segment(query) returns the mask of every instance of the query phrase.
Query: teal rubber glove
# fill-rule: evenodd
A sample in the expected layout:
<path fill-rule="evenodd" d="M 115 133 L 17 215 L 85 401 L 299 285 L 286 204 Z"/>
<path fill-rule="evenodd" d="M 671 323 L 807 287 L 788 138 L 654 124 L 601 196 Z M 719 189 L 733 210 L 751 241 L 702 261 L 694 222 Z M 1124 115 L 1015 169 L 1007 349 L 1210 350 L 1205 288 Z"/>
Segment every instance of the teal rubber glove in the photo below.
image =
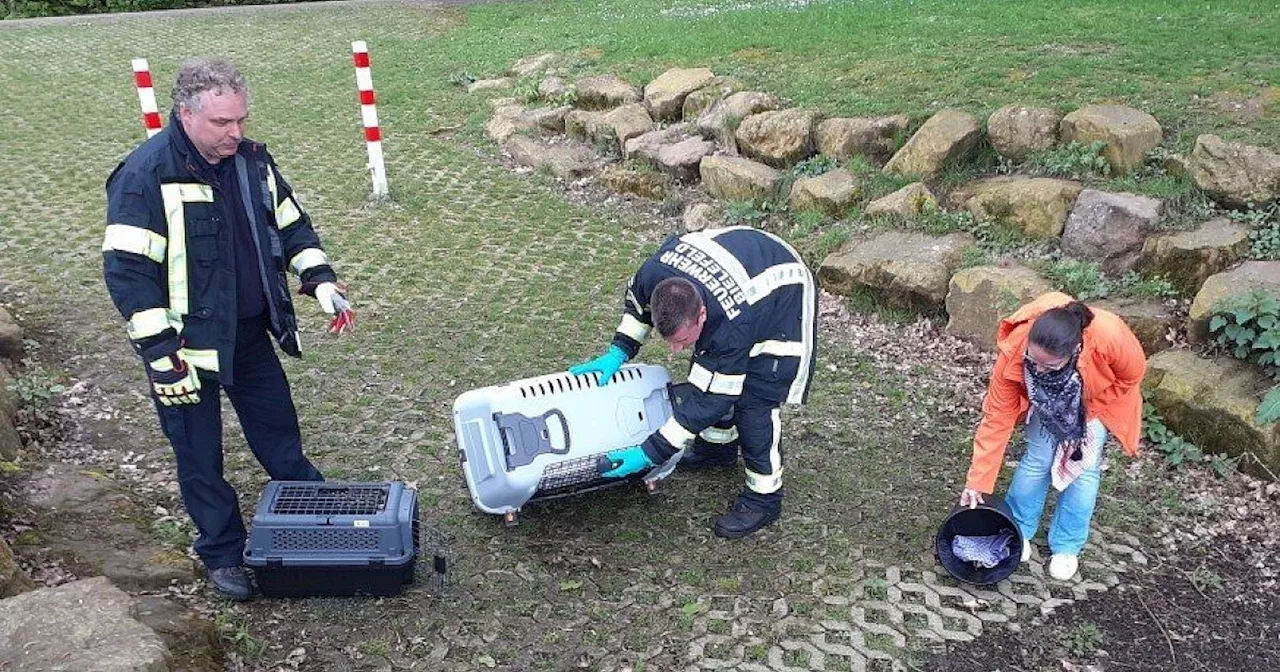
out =
<path fill-rule="evenodd" d="M 600 475 L 607 478 L 621 478 L 653 468 L 654 464 L 640 446 L 633 446 L 608 452 L 605 457 L 613 468 L 607 471 L 603 471 Z"/>
<path fill-rule="evenodd" d="M 609 379 L 616 373 L 628 359 L 626 353 L 616 345 L 611 344 L 606 352 L 592 360 L 570 367 L 569 372 L 574 375 L 580 375 L 595 372 L 600 376 L 599 383 L 602 387 L 608 384 Z"/>

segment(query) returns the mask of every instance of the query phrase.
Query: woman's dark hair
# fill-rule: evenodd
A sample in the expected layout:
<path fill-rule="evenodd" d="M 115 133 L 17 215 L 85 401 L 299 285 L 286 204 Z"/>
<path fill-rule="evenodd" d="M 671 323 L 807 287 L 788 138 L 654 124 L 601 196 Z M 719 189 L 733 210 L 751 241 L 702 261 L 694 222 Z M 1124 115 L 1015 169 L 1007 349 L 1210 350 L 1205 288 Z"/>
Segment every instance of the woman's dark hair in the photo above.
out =
<path fill-rule="evenodd" d="M 1030 342 L 1057 356 L 1068 356 L 1080 345 L 1084 329 L 1088 327 L 1095 315 L 1083 302 L 1075 301 L 1067 305 L 1046 311 L 1033 322 L 1029 336 Z"/>

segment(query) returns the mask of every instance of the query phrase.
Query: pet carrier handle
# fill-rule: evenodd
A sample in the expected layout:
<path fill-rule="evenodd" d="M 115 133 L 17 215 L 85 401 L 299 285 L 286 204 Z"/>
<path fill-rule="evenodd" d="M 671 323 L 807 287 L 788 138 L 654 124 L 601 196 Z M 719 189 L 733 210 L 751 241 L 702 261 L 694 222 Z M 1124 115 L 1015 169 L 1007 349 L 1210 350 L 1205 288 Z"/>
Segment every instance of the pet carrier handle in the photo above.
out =
<path fill-rule="evenodd" d="M 552 408 L 545 413 L 540 417 L 544 430 L 546 429 L 546 419 L 549 417 L 554 417 L 559 420 L 563 435 L 564 448 L 561 450 L 557 450 L 553 447 L 549 446 L 549 451 L 558 454 L 566 454 L 570 451 L 571 440 L 567 420 L 564 414 L 558 409 Z"/>
<path fill-rule="evenodd" d="M 561 411 L 554 408 L 539 416 L 531 417 L 518 413 L 495 413 L 493 417 L 499 431 L 503 446 L 508 471 L 531 464 L 536 456 L 547 453 L 564 455 L 570 451 L 570 435 L 567 420 Z M 547 421 L 550 416 L 559 420 L 563 434 L 564 447 L 558 450 L 550 439 L 550 432 Z"/>

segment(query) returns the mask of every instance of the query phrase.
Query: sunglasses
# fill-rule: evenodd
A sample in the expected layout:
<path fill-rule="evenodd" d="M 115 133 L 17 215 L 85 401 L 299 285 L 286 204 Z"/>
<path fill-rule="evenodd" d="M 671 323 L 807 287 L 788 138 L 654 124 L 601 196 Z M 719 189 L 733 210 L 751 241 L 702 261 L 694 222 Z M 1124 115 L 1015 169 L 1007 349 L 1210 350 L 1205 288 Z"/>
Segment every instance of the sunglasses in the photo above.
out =
<path fill-rule="evenodd" d="M 1064 357 L 1053 361 L 1043 362 L 1035 359 L 1029 354 L 1024 355 L 1024 366 L 1032 367 L 1037 373 L 1052 373 L 1060 371 L 1070 363 L 1071 357 Z"/>

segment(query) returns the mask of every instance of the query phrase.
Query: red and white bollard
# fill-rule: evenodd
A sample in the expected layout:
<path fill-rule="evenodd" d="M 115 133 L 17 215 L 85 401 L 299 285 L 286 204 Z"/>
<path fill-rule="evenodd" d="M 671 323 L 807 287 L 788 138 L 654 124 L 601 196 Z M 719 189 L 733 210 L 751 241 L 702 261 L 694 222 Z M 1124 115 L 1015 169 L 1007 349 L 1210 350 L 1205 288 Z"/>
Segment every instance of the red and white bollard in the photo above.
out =
<path fill-rule="evenodd" d="M 371 174 L 373 195 L 381 197 L 389 194 L 376 107 L 367 45 L 365 41 L 354 41 L 352 45 L 361 112 L 369 159 L 368 168 Z"/>
<path fill-rule="evenodd" d="M 148 139 L 162 130 L 162 123 L 154 92 L 148 63 L 146 59 L 132 59 L 132 65 L 136 87 L 143 115 L 143 122 Z"/>

